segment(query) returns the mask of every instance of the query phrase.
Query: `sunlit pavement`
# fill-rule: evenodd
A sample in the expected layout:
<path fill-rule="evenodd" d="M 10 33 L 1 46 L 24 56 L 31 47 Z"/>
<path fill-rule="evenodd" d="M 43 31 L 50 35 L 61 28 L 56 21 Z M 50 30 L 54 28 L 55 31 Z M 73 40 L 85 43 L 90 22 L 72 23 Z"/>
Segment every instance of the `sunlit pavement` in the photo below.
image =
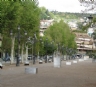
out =
<path fill-rule="evenodd" d="M 21 66 L 16 67 L 15 64 L 13 65 L 4 66 L 4 69 L 0 70 L 0 87 L 96 87 L 96 63 L 92 62 L 91 58 L 90 60 L 81 61 L 80 63 L 79 60 L 76 64 L 72 63 L 72 65 L 66 65 L 66 61 L 62 61 L 61 66 L 61 68 L 54 68 L 54 67 L 53 63 L 49 63 L 37 64 L 37 62 L 34 66 L 31 62 L 30 65 L 31 66 L 25 66 L 22 64 L 19 65 Z M 38 73 L 36 74 L 25 74 L 25 67 L 37 67 L 38 69 Z"/>

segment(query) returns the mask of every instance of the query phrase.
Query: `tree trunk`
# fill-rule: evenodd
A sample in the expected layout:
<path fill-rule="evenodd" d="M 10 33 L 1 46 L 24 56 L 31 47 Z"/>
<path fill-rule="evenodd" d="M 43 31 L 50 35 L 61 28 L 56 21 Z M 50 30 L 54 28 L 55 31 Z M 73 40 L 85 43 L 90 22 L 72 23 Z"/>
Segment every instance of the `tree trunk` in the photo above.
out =
<path fill-rule="evenodd" d="M 14 62 L 14 49 L 15 41 L 15 37 L 12 37 L 12 41 L 11 50 L 11 59 L 10 63 L 13 64 Z"/>
<path fill-rule="evenodd" d="M 26 56 L 25 61 L 27 61 L 28 55 L 28 46 L 26 46 Z"/>
<path fill-rule="evenodd" d="M 24 43 L 22 44 L 21 53 L 21 63 L 25 62 L 24 61 L 23 53 L 24 51 Z"/>

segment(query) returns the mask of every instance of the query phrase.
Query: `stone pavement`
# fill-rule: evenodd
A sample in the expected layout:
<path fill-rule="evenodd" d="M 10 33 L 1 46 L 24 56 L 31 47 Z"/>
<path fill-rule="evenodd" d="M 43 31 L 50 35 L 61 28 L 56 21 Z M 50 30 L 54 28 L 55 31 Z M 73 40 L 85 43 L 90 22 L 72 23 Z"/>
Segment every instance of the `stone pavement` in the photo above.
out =
<path fill-rule="evenodd" d="M 0 87 L 96 87 L 96 63 L 92 63 L 92 62 L 91 58 L 90 60 L 86 60 L 81 62 L 80 61 L 76 64 L 71 63 L 73 64 L 71 65 L 66 65 L 66 61 L 62 61 L 62 63 L 61 68 L 54 68 L 53 63 L 36 64 L 34 65 L 30 64 L 30 66 L 25 66 L 21 65 L 18 67 L 14 66 L 16 65 L 4 66 L 4 69 L 0 70 Z M 25 67 L 37 67 L 38 69 L 38 73 L 36 74 L 26 74 L 25 71 Z"/>

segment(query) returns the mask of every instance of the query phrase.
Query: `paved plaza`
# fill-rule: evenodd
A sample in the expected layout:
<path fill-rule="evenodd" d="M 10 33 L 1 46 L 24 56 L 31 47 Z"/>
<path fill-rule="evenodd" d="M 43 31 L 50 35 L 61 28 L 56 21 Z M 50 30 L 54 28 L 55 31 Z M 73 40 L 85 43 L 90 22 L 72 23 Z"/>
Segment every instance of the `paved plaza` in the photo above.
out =
<path fill-rule="evenodd" d="M 30 64 L 30 66 L 25 66 L 21 64 L 19 67 L 17 67 L 14 65 L 10 65 L 4 66 L 4 69 L 0 69 L 0 87 L 96 87 L 96 62 L 93 63 L 91 59 L 83 61 L 78 61 L 78 63 L 72 63 L 72 65 L 66 65 L 66 61 L 62 61 L 61 66 L 61 68 L 54 68 L 53 62 L 51 63 L 36 64 L 34 65 Z M 37 67 L 38 69 L 38 73 L 36 74 L 26 74 L 25 72 L 25 68 L 27 67 Z"/>

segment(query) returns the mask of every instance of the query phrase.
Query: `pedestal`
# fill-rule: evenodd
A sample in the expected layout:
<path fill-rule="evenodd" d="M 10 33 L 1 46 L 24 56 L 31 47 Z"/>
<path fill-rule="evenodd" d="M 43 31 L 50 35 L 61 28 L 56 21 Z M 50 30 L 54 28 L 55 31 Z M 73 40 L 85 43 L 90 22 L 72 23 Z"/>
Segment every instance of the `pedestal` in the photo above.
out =
<path fill-rule="evenodd" d="M 37 74 L 38 70 L 38 68 L 34 67 L 29 67 L 25 68 L 25 73 L 33 74 Z"/>
<path fill-rule="evenodd" d="M 54 67 L 60 68 L 61 66 L 61 60 L 59 56 L 55 57 L 54 58 Z"/>

